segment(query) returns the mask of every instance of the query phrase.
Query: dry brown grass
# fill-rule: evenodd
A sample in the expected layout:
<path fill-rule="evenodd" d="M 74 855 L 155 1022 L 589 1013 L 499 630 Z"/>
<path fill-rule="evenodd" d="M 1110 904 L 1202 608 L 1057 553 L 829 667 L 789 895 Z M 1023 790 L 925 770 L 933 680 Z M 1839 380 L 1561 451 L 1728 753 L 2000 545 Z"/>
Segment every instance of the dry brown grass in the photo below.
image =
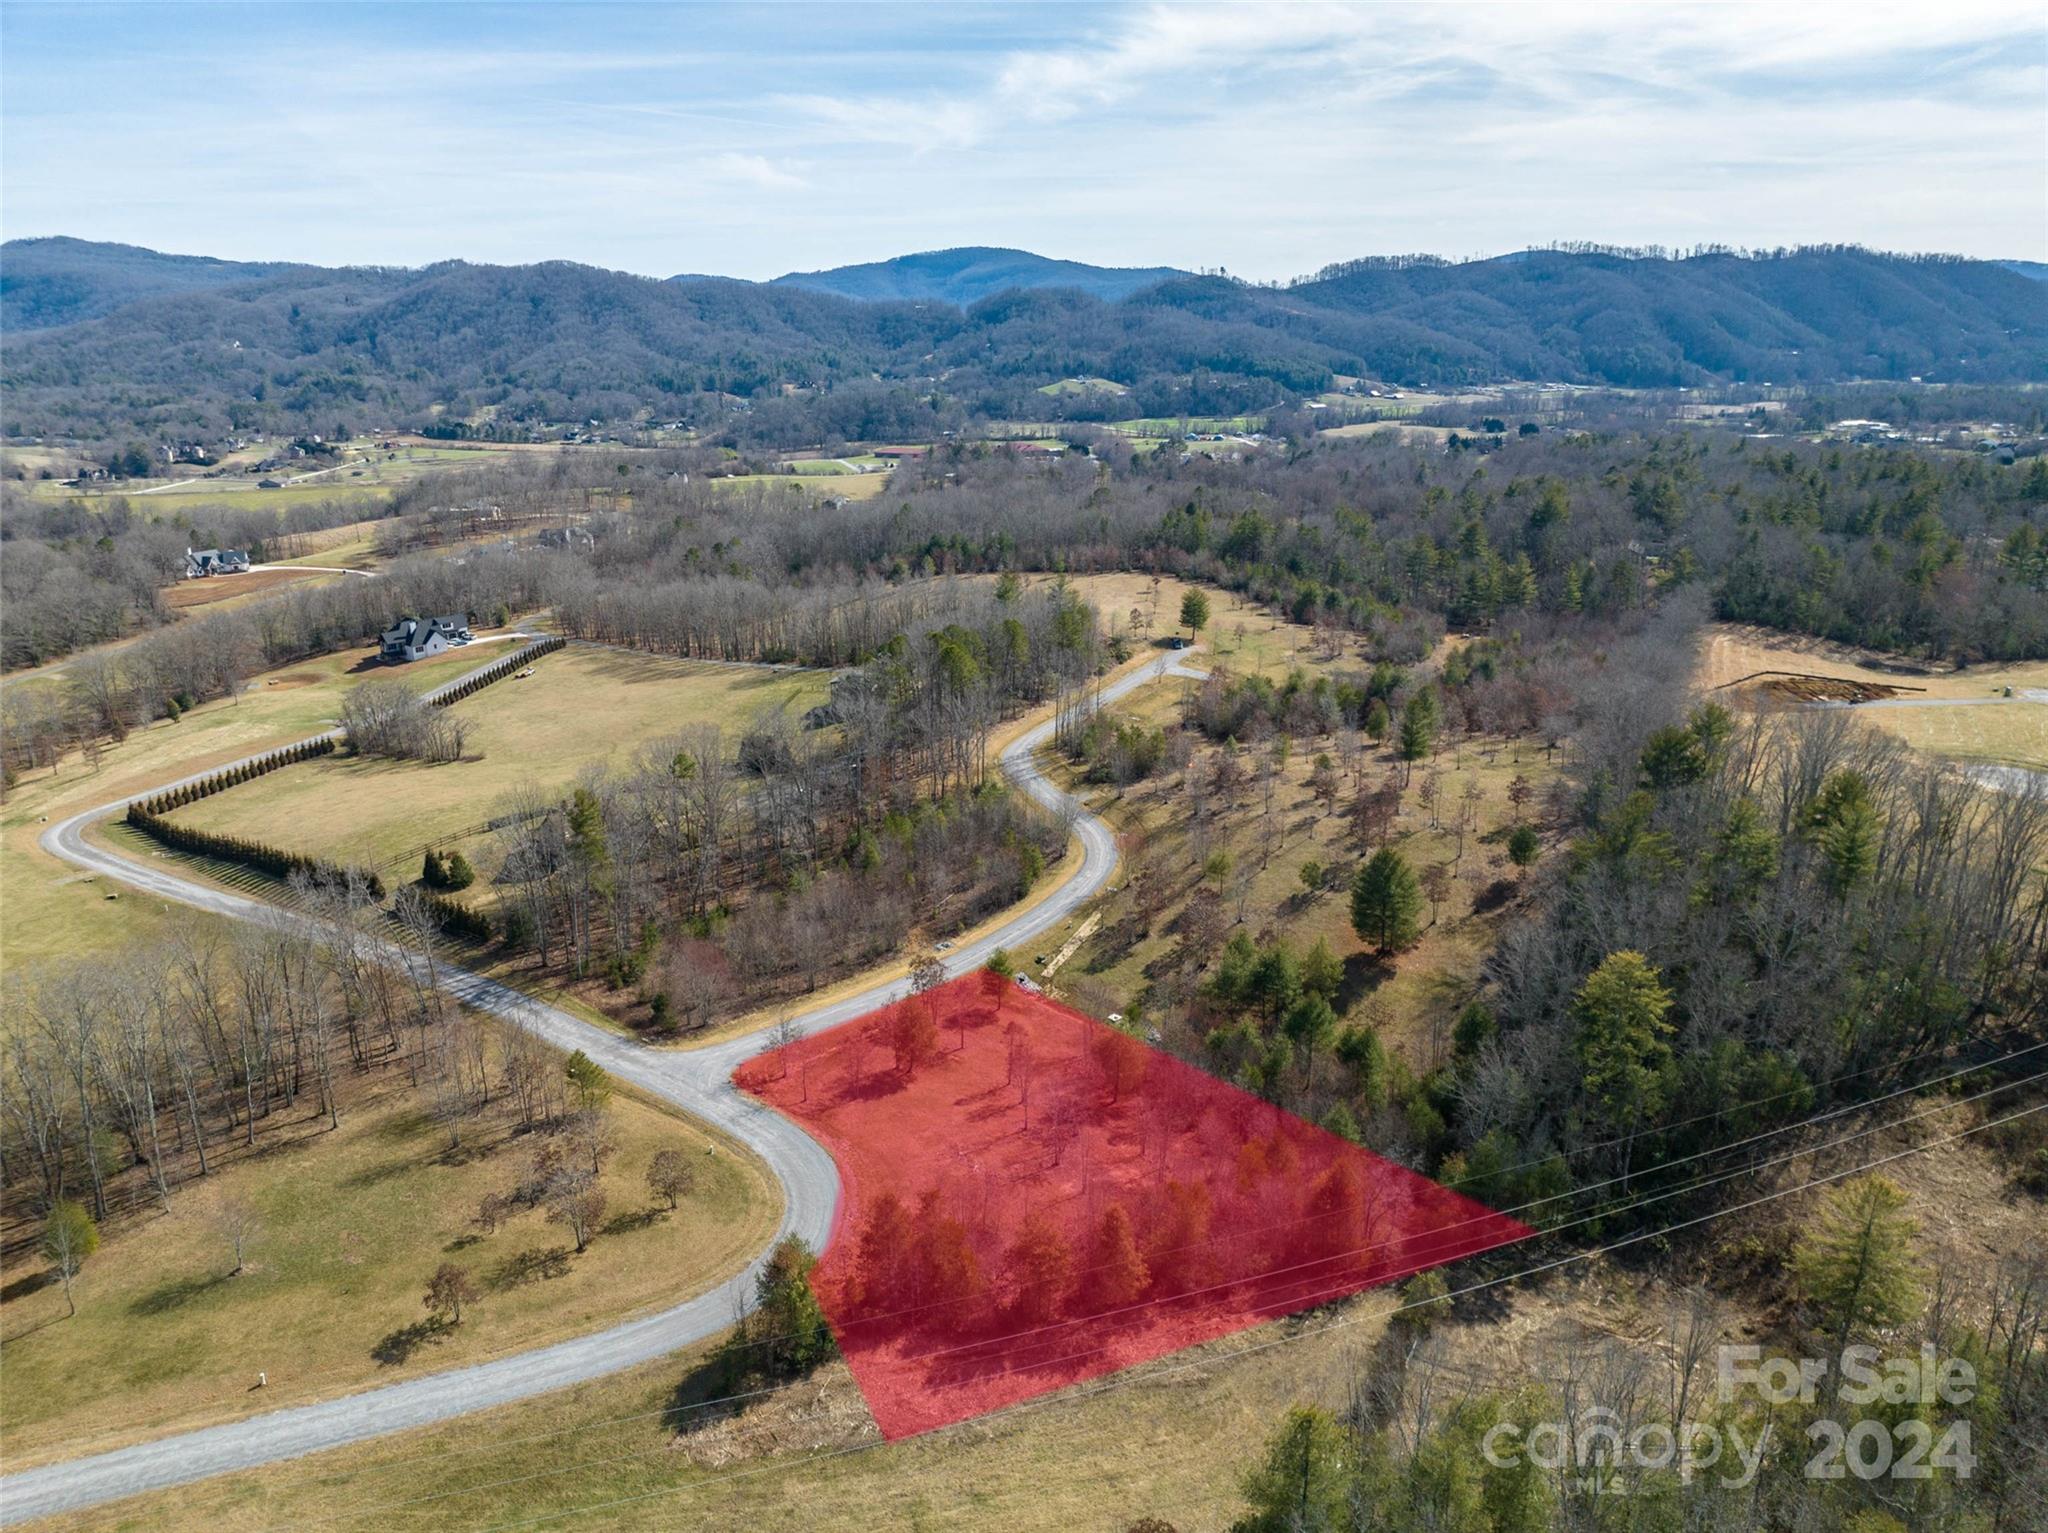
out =
<path fill-rule="evenodd" d="M 533 1144 L 503 1101 L 463 1124 L 462 1146 L 452 1147 L 396 1064 L 369 1078 L 349 1079 L 338 1131 L 307 1100 L 284 1121 L 267 1121 L 255 1147 L 220 1146 L 212 1177 L 184 1181 L 165 1214 L 149 1201 L 108 1223 L 103 1244 L 76 1283 L 78 1315 L 68 1317 L 60 1288 L 38 1281 L 39 1259 L 11 1263 L 0 1307 L 0 1366 L 8 1377 L 3 1449 L 11 1467 L 241 1417 L 541 1345 L 684 1299 L 724 1279 L 764 1243 L 780 1211 L 780 1194 L 765 1167 L 730 1140 L 634 1097 L 616 1097 L 611 1117 L 618 1149 L 604 1172 L 610 1224 L 581 1255 L 540 1210 L 524 1210 L 487 1236 L 470 1223 L 481 1197 L 519 1182 Z M 435 1266 L 451 1260 L 471 1271 L 484 1295 L 452 1330 L 426 1329 L 421 1293 Z M 643 1185 L 647 1163 L 661 1148 L 683 1149 L 697 1167 L 697 1189 L 671 1214 Z M 212 1215 L 230 1197 L 254 1205 L 262 1221 L 239 1276 Z M 19 1207 L 10 1209 L 4 1234 L 18 1248 L 33 1242 L 34 1225 Z"/>
<path fill-rule="evenodd" d="M 2048 662 L 2040 661 L 1957 669 L 1854 649 L 1824 641 L 1745 625 L 1709 624 L 1701 652 L 1697 684 L 1706 689 L 1719 688 L 1758 671 L 1783 670 L 1867 682 L 1925 688 L 1923 695 L 1934 698 L 1981 698 L 1999 695 L 2005 687 L 2048 687 Z"/>
<path fill-rule="evenodd" d="M 93 1527 L 243 1533 L 316 1519 L 338 1531 L 479 1529 L 582 1511 L 589 1524 L 628 1530 L 738 1527 L 855 1533 L 878 1527 L 991 1529 L 1006 1533 L 1115 1529 L 1150 1514 L 1184 1529 L 1220 1529 L 1243 1510 L 1237 1482 L 1286 1407 L 1306 1401 L 1341 1410 L 1382 1329 L 1392 1296 L 1376 1291 L 1306 1318 L 1283 1321 L 1049 1398 L 1027 1409 L 892 1444 L 878 1444 L 843 1371 L 829 1367 L 796 1389 L 749 1404 L 737 1417 L 704 1409 L 703 1349 L 526 1405 L 133 1501 Z M 1664 1323 L 1684 1283 L 1706 1278 L 1723 1304 L 1726 1340 L 1769 1340 L 1783 1320 L 1773 1294 L 1753 1301 L 1730 1285 L 1758 1250 L 1783 1252 L 1809 1217 L 1815 1193 L 1802 1193 L 1716 1226 L 1654 1269 L 1595 1258 L 1483 1296 L 1437 1330 L 1446 1343 L 1440 1387 L 1448 1397 L 1527 1385 L 1608 1343 L 1661 1354 Z M 1964 1273 L 2024 1250 L 2038 1237 L 2038 1204 L 2016 1204 L 2005 1191 L 2002 1169 L 1975 1140 L 1894 1162 L 1885 1172 L 1907 1189 L 1936 1261 Z M 1788 1164 L 1775 1188 L 1790 1188 L 1835 1168 L 1833 1160 Z M 1860 1142 L 1866 1159 L 1916 1142 L 1894 1134 Z M 1952 1132 L 1969 1121 L 1962 1110 L 1921 1130 L 1929 1136 Z M 1487 1272 L 1513 1271 L 1512 1253 Z"/>
<path fill-rule="evenodd" d="M 284 568 L 264 568 L 243 573 L 180 581 L 165 592 L 165 605 L 179 611 L 204 607 L 229 605 L 254 597 L 273 593 L 284 585 L 313 584 L 336 577 L 313 571 Z"/>

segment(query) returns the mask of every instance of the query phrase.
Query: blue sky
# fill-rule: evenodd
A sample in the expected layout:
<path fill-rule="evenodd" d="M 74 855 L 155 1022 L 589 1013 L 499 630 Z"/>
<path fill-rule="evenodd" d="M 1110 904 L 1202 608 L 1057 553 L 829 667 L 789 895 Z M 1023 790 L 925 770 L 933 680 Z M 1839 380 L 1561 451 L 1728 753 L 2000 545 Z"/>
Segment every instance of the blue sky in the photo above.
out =
<path fill-rule="evenodd" d="M 1456 5 L 1392 5 L 550 5 L 546 4 L 68 5 L 0 3 L 0 234 L 67 234 L 222 256 L 341 263 L 570 259 L 656 275 L 693 270 L 756 277 L 959 244 L 1012 245 L 1103 264 L 1174 264 L 1280 278 L 1353 256 L 1418 250 L 1467 257 L 1557 240 L 1764 245 L 1824 241 L 2048 260 L 2048 26 L 2039 3 Z"/>

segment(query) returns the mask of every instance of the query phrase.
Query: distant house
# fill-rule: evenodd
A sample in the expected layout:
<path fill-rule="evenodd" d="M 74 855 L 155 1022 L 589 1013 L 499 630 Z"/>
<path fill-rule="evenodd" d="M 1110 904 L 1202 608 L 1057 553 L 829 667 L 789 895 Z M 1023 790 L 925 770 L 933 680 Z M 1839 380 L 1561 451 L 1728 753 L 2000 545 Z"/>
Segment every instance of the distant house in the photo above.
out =
<path fill-rule="evenodd" d="M 216 549 L 194 550 L 188 547 L 185 553 L 184 578 L 203 578 L 216 575 L 246 572 L 250 567 L 250 559 L 245 551 L 232 549 L 224 550 Z"/>
<path fill-rule="evenodd" d="M 380 636 L 382 659 L 394 663 L 405 663 L 444 652 L 454 646 L 468 642 L 472 635 L 466 618 L 460 614 L 422 618 L 404 617 Z"/>

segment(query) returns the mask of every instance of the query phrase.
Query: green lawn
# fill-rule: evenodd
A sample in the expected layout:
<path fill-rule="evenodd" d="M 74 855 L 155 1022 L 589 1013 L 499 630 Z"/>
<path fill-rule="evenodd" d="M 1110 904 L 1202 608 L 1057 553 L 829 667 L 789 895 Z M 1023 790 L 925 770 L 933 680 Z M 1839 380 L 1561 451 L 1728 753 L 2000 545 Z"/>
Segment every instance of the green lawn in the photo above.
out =
<path fill-rule="evenodd" d="M 1185 432 L 1235 434 L 1245 434 L 1263 430 L 1267 420 L 1259 416 L 1212 417 L 1211 416 L 1135 418 L 1109 423 L 1109 429 L 1131 436 L 1177 438 Z"/>
<path fill-rule="evenodd" d="M 1129 394 L 1129 388 L 1112 380 L 1096 377 L 1077 377 L 1060 380 L 1040 387 L 1036 392 L 1053 397 L 1077 396 L 1081 397 L 1103 394 L 1123 397 Z"/>

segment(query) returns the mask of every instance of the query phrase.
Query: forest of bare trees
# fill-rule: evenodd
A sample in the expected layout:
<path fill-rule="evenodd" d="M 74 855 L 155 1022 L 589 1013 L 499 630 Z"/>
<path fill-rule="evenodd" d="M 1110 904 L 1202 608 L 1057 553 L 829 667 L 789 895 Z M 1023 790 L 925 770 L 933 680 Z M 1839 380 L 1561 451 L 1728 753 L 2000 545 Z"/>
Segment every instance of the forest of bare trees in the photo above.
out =
<path fill-rule="evenodd" d="M 257 1145 L 273 1121 L 339 1120 L 356 1081 L 374 1075 L 399 1076 L 454 1143 L 472 1116 L 503 1100 L 527 1128 L 551 1123 L 565 1112 L 560 1062 L 542 1043 L 515 1029 L 491 1029 L 438 990 L 432 922 L 401 898 L 396 917 L 384 916 L 362 890 L 302 883 L 295 893 L 296 912 L 264 925 L 191 929 L 170 940 L 117 957 L 79 961 L 47 971 L 13 997 L 5 1031 L 5 1080 L 0 1092 L 0 1184 L 30 1214 L 76 1198 L 98 1219 L 153 1203 L 167 1209 L 187 1186 Z"/>

